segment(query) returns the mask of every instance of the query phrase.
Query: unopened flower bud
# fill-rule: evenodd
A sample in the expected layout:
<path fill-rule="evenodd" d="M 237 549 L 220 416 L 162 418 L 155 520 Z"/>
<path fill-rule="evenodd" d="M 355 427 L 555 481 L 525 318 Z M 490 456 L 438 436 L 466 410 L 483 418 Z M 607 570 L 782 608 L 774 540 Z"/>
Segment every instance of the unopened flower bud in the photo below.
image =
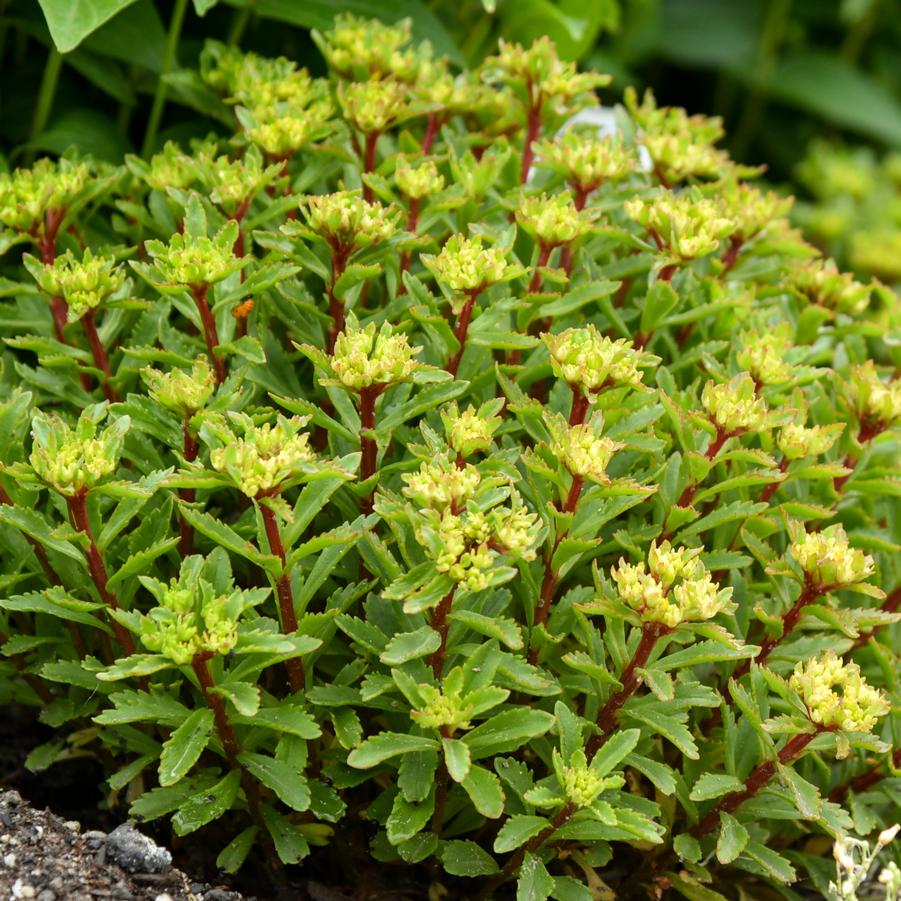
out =
<path fill-rule="evenodd" d="M 756 396 L 756 387 L 753 379 L 748 373 L 742 373 L 725 383 L 717 384 L 709 380 L 702 391 L 701 403 L 711 421 L 725 433 L 736 434 L 751 431 L 758 431 L 765 427 L 767 420 L 767 408 L 764 400 Z"/>
<path fill-rule="evenodd" d="M 340 383 L 347 388 L 354 390 L 378 385 L 387 386 L 405 381 L 420 365 L 415 357 L 423 348 L 410 346 L 406 334 L 397 331 L 387 322 L 378 327 L 373 323 L 361 328 L 352 317 L 347 323 L 345 330 L 338 335 L 330 363 Z"/>
<path fill-rule="evenodd" d="M 875 572 L 875 564 L 873 558 L 862 551 L 851 547 L 846 533 L 840 524 L 836 524 L 817 532 L 806 533 L 801 539 L 793 543 L 790 548 L 791 555 L 811 581 L 816 585 L 838 587 L 854 584 L 866 580 Z"/>

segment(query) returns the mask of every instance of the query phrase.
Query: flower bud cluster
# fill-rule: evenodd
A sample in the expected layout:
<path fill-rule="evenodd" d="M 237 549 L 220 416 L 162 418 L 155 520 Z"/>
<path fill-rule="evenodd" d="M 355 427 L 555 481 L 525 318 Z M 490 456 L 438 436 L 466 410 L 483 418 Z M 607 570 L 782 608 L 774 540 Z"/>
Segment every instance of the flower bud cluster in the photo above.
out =
<path fill-rule="evenodd" d="M 171 188 L 186 189 L 196 182 L 202 180 L 204 173 L 216 155 L 216 145 L 212 141 L 196 142 L 192 145 L 190 153 L 185 152 L 182 146 L 173 141 L 167 141 L 160 152 L 153 155 L 145 165 L 136 160 L 130 160 L 129 164 L 150 188 L 165 193 Z"/>
<path fill-rule="evenodd" d="M 440 413 L 447 441 L 452 450 L 461 457 L 466 458 L 475 453 L 487 451 L 503 421 L 499 414 L 505 404 L 502 398 L 484 403 L 477 409 L 472 405 L 461 411 L 455 402 L 443 407 Z"/>
<path fill-rule="evenodd" d="M 114 256 L 94 256 L 88 247 L 80 260 L 70 251 L 56 257 L 53 263 L 41 267 L 36 260 L 29 260 L 29 267 L 35 276 L 40 287 L 49 295 L 62 297 L 66 302 L 70 321 L 78 320 L 91 310 L 95 309 L 105 300 L 122 289 L 126 280 L 125 272 L 117 265 Z"/>
<path fill-rule="evenodd" d="M 265 165 L 261 152 L 256 146 L 250 146 L 240 158 L 232 159 L 227 156 L 217 156 L 203 170 L 204 181 L 210 190 L 209 198 L 229 216 L 234 216 L 243 206 L 246 212 L 246 206 L 255 195 L 281 178 L 281 168 L 280 164 Z"/>
<path fill-rule="evenodd" d="M 465 505 L 467 500 L 473 496 L 481 481 L 480 472 L 476 466 L 469 464 L 459 467 L 445 456 L 421 464 L 418 470 L 401 476 L 406 485 L 402 490 L 403 494 L 411 499 L 419 508 L 431 508 L 442 510 L 447 508 L 462 509 Z"/>
<path fill-rule="evenodd" d="M 399 118 L 403 115 L 407 108 L 408 90 L 406 86 L 393 80 L 346 83 L 338 86 L 338 96 L 344 118 L 359 131 L 366 135 L 381 134 Z"/>
<path fill-rule="evenodd" d="M 600 137 L 593 133 L 587 133 L 573 127 L 553 140 L 541 142 L 536 146 L 537 158 L 536 165 L 561 174 L 574 190 L 587 193 L 606 183 L 617 183 L 626 179 L 638 169 L 638 158 L 633 148 L 625 146 L 620 139 L 609 136 Z"/>
<path fill-rule="evenodd" d="M 362 328 L 351 318 L 343 332 L 337 336 L 330 364 L 340 384 L 349 389 L 356 390 L 373 386 L 387 386 L 405 381 L 422 365 L 414 358 L 423 348 L 411 346 L 406 335 L 400 332 L 395 332 L 391 324 L 386 322 L 378 326 L 373 322 Z"/>
<path fill-rule="evenodd" d="M 459 687 L 448 683 L 446 679 L 441 689 L 430 684 L 421 684 L 416 687 L 424 702 L 422 706 L 413 709 L 410 713 L 412 719 L 422 728 L 438 730 L 445 734 L 452 734 L 456 731 L 470 729 L 470 718 L 474 706 L 458 691 L 451 690 Z"/>
<path fill-rule="evenodd" d="M 53 161 L 43 157 L 30 168 L 15 170 L 11 173 L 0 172 L 0 225 L 21 233 L 32 233 L 40 227 L 45 213 L 50 210 L 64 210 L 84 188 L 90 176 L 90 170 L 86 164 L 73 162 L 63 159 Z"/>
<path fill-rule="evenodd" d="M 885 382 L 880 377 L 872 360 L 852 368 L 851 377 L 854 404 L 859 416 L 863 420 L 879 424 L 884 428 L 890 427 L 901 420 L 901 379 L 895 379 Z"/>
<path fill-rule="evenodd" d="M 624 339 L 613 340 L 603 335 L 592 323 L 585 327 L 568 329 L 558 334 L 545 333 L 542 337 L 550 356 L 550 361 L 554 374 L 587 397 L 591 396 L 606 387 L 623 386 L 634 388 L 643 388 L 642 377 L 639 367 L 649 366 L 655 358 L 635 349 L 631 341 Z"/>
<path fill-rule="evenodd" d="M 642 145 L 647 149 L 656 171 L 667 186 L 673 185 L 691 179 L 717 179 L 730 168 L 731 162 L 728 153 L 697 137 L 692 131 L 687 130 L 676 133 L 658 132 L 644 132 L 641 136 Z"/>
<path fill-rule="evenodd" d="M 83 411 L 74 428 L 56 415 L 37 412 L 32 420 L 33 445 L 29 461 L 35 477 L 65 497 L 74 497 L 94 487 L 118 468 L 130 422 L 128 415 L 112 418 L 106 428 L 99 430 L 99 426 L 106 413 L 105 405 L 96 405 Z"/>
<path fill-rule="evenodd" d="M 646 229 L 661 250 L 682 261 L 689 261 L 703 257 L 715 251 L 722 240 L 734 233 L 736 226 L 735 220 L 727 216 L 718 202 L 693 192 L 680 192 L 665 191 L 651 199 L 634 198 L 624 203 L 623 208 L 628 216 Z"/>
<path fill-rule="evenodd" d="M 874 559 L 862 551 L 851 547 L 846 532 L 839 523 L 817 532 L 807 533 L 789 547 L 791 555 L 804 572 L 811 583 L 821 586 L 838 587 L 850 585 L 867 580 L 875 571 Z"/>
<path fill-rule="evenodd" d="M 455 233 L 447 241 L 437 255 L 423 255 L 422 260 L 438 279 L 453 291 L 471 294 L 479 293 L 492 285 L 515 278 L 522 274 L 522 268 L 507 261 L 506 251 L 498 247 L 485 246 L 483 236 L 466 237 Z"/>
<path fill-rule="evenodd" d="M 724 214 L 730 219 L 734 221 L 736 226 L 732 237 L 743 244 L 752 240 L 763 233 L 772 230 L 778 225 L 784 225 L 794 202 L 793 196 L 783 197 L 772 191 L 764 192 L 750 184 L 736 180 L 729 180 L 716 185 L 716 191 Z"/>
<path fill-rule="evenodd" d="M 238 620 L 243 604 L 240 593 L 217 595 L 213 585 L 200 578 L 195 566 L 183 566 L 181 576 L 167 584 L 154 579 L 142 578 L 142 582 L 155 597 L 159 605 L 141 619 L 140 639 L 148 650 L 162 654 L 178 665 L 189 665 L 196 656 L 205 654 L 224 655 L 234 648 L 238 639 Z M 187 558 L 187 562 L 193 562 L 199 558 Z"/>
<path fill-rule="evenodd" d="M 801 699 L 812 722 L 828 729 L 836 729 L 846 732 L 869 733 L 880 717 L 885 716 L 890 711 L 890 704 L 882 692 L 870 686 L 861 675 L 859 666 L 854 663 L 845 663 L 830 650 L 820 657 L 798 662 L 789 681 L 790 687 Z"/>
<path fill-rule="evenodd" d="M 759 431 L 765 427 L 768 419 L 768 413 L 765 401 L 757 396 L 755 381 L 749 373 L 740 373 L 724 383 L 717 384 L 712 381 L 708 381 L 702 391 L 701 403 L 710 421 L 727 434 L 735 435 L 750 431 Z"/>
<path fill-rule="evenodd" d="M 792 365 L 785 360 L 792 343 L 788 329 L 770 328 L 762 332 L 753 331 L 743 334 L 740 339 L 740 348 L 736 355 L 736 360 L 741 369 L 749 373 L 757 384 L 763 386 L 784 384 L 792 378 Z"/>
<path fill-rule="evenodd" d="M 356 192 L 341 191 L 330 194 L 310 196 L 304 199 L 301 210 L 311 231 L 328 241 L 333 246 L 352 251 L 381 244 L 391 238 L 396 232 L 399 212 L 391 207 L 387 208 L 378 203 L 368 203 Z"/>
<path fill-rule="evenodd" d="M 589 808 L 602 793 L 610 789 L 619 787 L 624 783 L 621 776 L 601 776 L 597 768 L 590 765 L 583 750 L 574 751 L 570 757 L 569 763 L 565 764 L 560 754 L 555 750 L 553 754 L 553 765 L 564 796 L 567 801 L 579 808 Z"/>
<path fill-rule="evenodd" d="M 392 77 L 405 82 L 413 82 L 417 77 L 422 58 L 427 60 L 430 55 L 426 50 L 405 49 L 411 40 L 412 28 L 411 20 L 405 19 L 392 25 L 387 25 L 375 19 L 362 19 L 350 14 L 336 15 L 334 27 L 322 35 L 320 47 L 330 67 L 342 76 L 350 79 L 377 81 Z"/>
<path fill-rule="evenodd" d="M 643 622 L 659 622 L 673 629 L 682 623 L 709 620 L 720 612 L 732 609 L 731 598 L 732 588 L 720 589 L 698 557 L 702 549 L 673 548 L 667 540 L 658 545 L 653 542 L 649 551 L 647 569 L 644 562 L 632 564 L 621 558 L 617 567 L 611 570 L 611 576 L 617 586 L 621 600 L 638 613 Z"/>
<path fill-rule="evenodd" d="M 786 275 L 786 282 L 793 293 L 812 303 L 833 311 L 849 314 L 862 312 L 869 305 L 873 286 L 859 282 L 849 273 L 841 272 L 834 261 L 816 259 L 806 261 L 791 268 Z"/>
<path fill-rule="evenodd" d="M 563 192 L 558 194 L 522 195 L 515 214 L 517 223 L 527 233 L 543 248 L 552 248 L 571 243 L 580 239 L 590 232 L 593 226 L 593 216 L 588 212 L 577 208 L 569 192 Z"/>
<path fill-rule="evenodd" d="M 245 266 L 250 259 L 235 257 L 233 250 L 238 232 L 237 222 L 229 221 L 212 237 L 182 233 L 173 234 L 168 244 L 155 240 L 146 241 L 145 246 L 153 261 L 150 277 L 158 287 L 191 288 L 207 287 L 222 281 Z"/>
<path fill-rule="evenodd" d="M 164 407 L 188 419 L 204 407 L 215 390 L 215 375 L 206 355 L 200 355 L 195 358 L 190 372 L 180 369 L 172 369 L 167 373 L 147 366 L 141 370 L 141 376 L 147 386 L 149 394 Z"/>
<path fill-rule="evenodd" d="M 394 176 L 397 187 L 407 198 L 419 200 L 423 198 L 427 198 L 441 191 L 445 182 L 444 177 L 440 172 L 436 162 L 432 160 L 426 160 L 414 165 L 407 158 L 399 157 Z"/>
<path fill-rule="evenodd" d="M 286 160 L 305 147 L 328 135 L 332 129 L 331 121 L 334 114 L 334 107 L 328 99 L 320 99 L 311 102 L 302 109 L 285 109 L 283 103 L 272 109 L 256 107 L 246 112 L 239 110 L 239 117 L 248 139 L 273 160 Z"/>
<path fill-rule="evenodd" d="M 570 425 L 560 414 L 545 414 L 545 423 L 551 435 L 550 450 L 554 457 L 559 460 L 572 476 L 606 485 L 610 483 L 606 470 L 614 453 L 622 448 L 623 444 L 602 436 L 604 421 L 601 413 L 595 413 L 584 424 Z"/>
<path fill-rule="evenodd" d="M 781 428 L 777 437 L 777 444 L 784 457 L 789 460 L 795 460 L 807 457 L 821 456 L 830 450 L 844 429 L 844 423 L 835 423 L 823 426 L 818 425 L 808 426 L 802 423 L 788 423 Z"/>

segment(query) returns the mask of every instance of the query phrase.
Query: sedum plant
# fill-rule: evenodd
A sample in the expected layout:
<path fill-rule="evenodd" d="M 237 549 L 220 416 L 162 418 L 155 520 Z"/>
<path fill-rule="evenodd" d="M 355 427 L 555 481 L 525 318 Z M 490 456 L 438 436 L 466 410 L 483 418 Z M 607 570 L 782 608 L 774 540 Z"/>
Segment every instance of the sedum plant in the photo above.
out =
<path fill-rule="evenodd" d="M 217 845 L 223 870 L 252 869 L 279 891 L 297 863 L 322 860 L 365 833 L 371 860 L 408 869 L 419 896 L 584 901 L 602 897 L 800 897 L 792 883 L 809 879 L 821 894 L 850 898 L 867 873 L 849 855 L 890 833 L 901 785 L 899 495 L 898 299 L 888 288 L 847 275 L 788 226 L 789 199 L 763 190 L 717 146 L 721 124 L 627 94 L 615 138 L 561 126 L 609 81 L 561 61 L 546 38 L 528 48 L 506 43 L 478 70 L 457 73 L 400 25 L 340 17 L 317 40 L 328 74 L 209 43 L 190 89 L 235 132 L 110 170 L 86 160 L 45 161 L 0 177 L 2 368 L 0 374 L 1 697 L 28 706 L 55 733 L 28 761 L 37 770 L 77 750 L 104 763 L 109 806 Z M 882 884 L 897 895 L 897 861 L 884 860 Z M 841 848 L 837 883 L 828 849 Z"/>

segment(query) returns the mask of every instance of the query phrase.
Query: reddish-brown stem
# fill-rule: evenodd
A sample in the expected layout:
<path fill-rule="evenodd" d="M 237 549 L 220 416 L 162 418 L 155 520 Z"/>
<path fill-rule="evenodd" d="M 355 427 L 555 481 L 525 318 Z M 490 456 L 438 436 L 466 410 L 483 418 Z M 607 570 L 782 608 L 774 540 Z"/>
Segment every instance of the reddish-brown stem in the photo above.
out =
<path fill-rule="evenodd" d="M 44 265 L 51 265 L 56 259 L 56 244 L 59 228 L 65 213 L 64 209 L 52 208 L 45 213 L 43 232 L 35 238 L 41 260 Z M 64 299 L 58 296 L 54 296 L 49 299 L 53 319 L 55 336 L 61 343 L 67 343 L 63 333 L 68 320 L 68 307 Z"/>
<path fill-rule="evenodd" d="M 618 289 L 614 298 L 614 308 L 620 308 L 624 305 L 633 282 L 633 278 L 630 276 L 626 276 L 622 281 Z"/>
<path fill-rule="evenodd" d="M 456 590 L 455 585 L 432 611 L 430 624 L 433 629 L 439 633 L 440 641 L 439 648 L 430 655 L 429 661 L 436 679 L 440 681 L 445 663 L 447 641 L 450 624 L 447 618 L 451 610 Z"/>
<path fill-rule="evenodd" d="M 886 596 L 883 603 L 879 609 L 885 613 L 895 613 L 901 606 L 901 586 L 898 586 Z M 865 646 L 881 626 L 878 626 L 866 632 L 861 634 L 855 641 L 850 650 L 853 652 Z"/>
<path fill-rule="evenodd" d="M 96 325 L 95 315 L 96 311 L 91 309 L 81 319 L 82 325 L 89 343 L 95 367 L 101 370 L 103 374 L 102 388 L 107 399 L 110 403 L 119 402 L 119 396 L 111 384 L 112 374 L 107 353 L 100 338 Z"/>
<path fill-rule="evenodd" d="M 456 377 L 465 348 L 468 331 L 471 321 L 475 304 L 480 290 L 470 292 L 463 306 L 455 328 L 454 333 L 459 345 L 459 349 L 449 361 L 446 370 Z"/>
<path fill-rule="evenodd" d="M 785 480 L 781 479 L 769 483 L 764 489 L 760 496 L 760 503 L 768 503 L 773 496 Z M 780 463 L 779 468 L 780 473 L 784 474 L 787 470 L 790 462 L 786 456 Z"/>
<path fill-rule="evenodd" d="M 276 515 L 273 509 L 262 501 L 259 505 L 271 553 L 279 559 L 282 571 L 276 583 L 277 595 L 283 632 L 288 635 L 293 635 L 299 626 L 294 605 L 293 594 L 286 556 Z M 292 693 L 296 693 L 304 688 L 305 676 L 303 665 L 299 656 L 285 661 Z"/>
<path fill-rule="evenodd" d="M 240 751 L 233 728 L 227 716 L 223 697 L 214 691 L 215 684 L 209 669 L 208 662 L 214 655 L 209 651 L 196 655 L 191 662 L 192 668 L 197 678 L 206 704 L 213 712 L 216 729 L 230 764 L 234 767 L 239 767 L 237 757 Z"/>
<path fill-rule="evenodd" d="M 721 275 L 725 275 L 733 269 L 737 262 L 744 243 L 741 237 L 735 235 L 730 238 L 729 246 L 724 254 L 722 261 L 724 265 Z"/>
<path fill-rule="evenodd" d="M 206 344 L 209 356 L 214 368 L 217 384 L 224 382 L 226 375 L 225 362 L 216 354 L 215 349 L 219 343 L 219 338 L 215 318 L 212 312 L 207 299 L 207 285 L 198 285 L 193 287 L 193 294 L 196 306 L 201 319 Z"/>
<path fill-rule="evenodd" d="M 375 169 L 377 143 L 380 136 L 380 132 L 376 131 L 365 134 L 363 161 L 363 174 L 372 173 Z M 372 189 L 364 180 L 363 191 L 363 200 L 368 203 L 372 203 L 374 199 L 374 194 Z"/>
<path fill-rule="evenodd" d="M 194 545 L 194 533 L 193 528 L 183 516 L 180 517 L 178 549 L 183 558 L 193 553 Z M 196 459 L 198 452 L 198 441 L 191 431 L 187 419 L 183 423 L 183 456 L 186 462 L 190 463 Z M 179 490 L 179 497 L 186 505 L 195 502 L 195 488 L 184 488 Z"/>
<path fill-rule="evenodd" d="M 679 268 L 679 264 L 673 263 L 665 266 L 661 269 L 658 275 L 658 281 L 667 282 L 671 282 Z"/>
<path fill-rule="evenodd" d="M 735 436 L 736 432 L 728 432 L 718 426 L 716 434 L 714 438 L 708 446 L 705 456 L 708 461 L 712 461 L 717 455 L 728 439 Z M 677 506 L 683 508 L 690 505 L 696 493 L 701 485 L 701 481 L 687 485 L 677 502 Z"/>
<path fill-rule="evenodd" d="M 884 422 L 865 419 L 860 424 L 857 439 L 858 444 L 865 448 L 868 444 L 882 433 L 885 428 Z M 858 462 L 853 456 L 849 454 L 844 461 L 844 467 L 852 471 L 849 473 L 835 478 L 833 484 L 836 492 L 840 492 L 844 485 L 850 477 Z"/>
<path fill-rule="evenodd" d="M 421 151 L 424 156 L 429 153 L 441 127 L 442 119 L 435 111 L 428 113 L 426 127 L 421 145 Z"/>
<path fill-rule="evenodd" d="M 849 793 L 860 794 L 868 790 L 885 778 L 887 774 L 884 761 L 880 761 L 864 772 L 835 788 L 829 795 L 829 800 L 834 803 L 842 803 Z M 892 757 L 892 764 L 895 769 L 901 768 L 901 747 L 894 750 Z"/>
<path fill-rule="evenodd" d="M 534 87 L 530 81 L 525 87 L 529 96 L 529 106 L 527 114 L 527 122 L 526 133 L 522 156 L 520 175 L 520 184 L 526 184 L 534 157 L 534 143 L 540 137 L 541 123 L 541 99 L 540 92 L 537 99 L 534 95 Z"/>
<path fill-rule="evenodd" d="M 637 670 L 645 666 L 659 639 L 671 631 L 671 627 L 659 622 L 643 622 L 641 629 L 641 639 L 631 659 L 620 677 L 621 688 L 613 692 L 598 715 L 597 722 L 600 732 L 591 737 L 586 747 L 586 756 L 591 760 L 617 726 L 620 710 L 641 684 L 641 678 Z"/>
<path fill-rule="evenodd" d="M 420 198 L 414 197 L 409 199 L 409 207 L 407 225 L 407 231 L 413 236 L 417 231 L 420 208 Z M 399 277 L 398 296 L 403 295 L 407 293 L 407 287 L 403 280 L 403 274 L 409 269 L 412 257 L 411 251 L 408 249 L 403 251 L 401 256 Z"/>
<path fill-rule="evenodd" d="M 329 312 L 332 319 L 327 341 L 327 353 L 332 355 L 337 337 L 344 330 L 345 322 L 345 308 L 343 300 L 339 298 L 335 292 L 336 283 L 344 272 L 346 267 L 349 254 L 349 250 L 341 244 L 336 243 L 332 245 L 331 264 L 331 278 L 326 287 L 327 296 L 329 304 Z"/>
<path fill-rule="evenodd" d="M 676 341 L 677 347 L 682 348 L 689 338 L 693 333 L 696 322 L 690 322 L 683 325 L 678 331 L 676 337 Z"/>
<path fill-rule="evenodd" d="M 377 458 L 377 444 L 375 439 L 371 434 L 375 428 L 375 407 L 378 398 L 385 389 L 384 385 L 378 384 L 361 388 L 359 394 L 359 409 L 361 426 L 360 439 L 361 450 L 360 479 L 362 483 L 375 475 Z M 370 513 L 372 509 L 373 495 L 371 491 L 360 501 L 361 512 Z"/>
<path fill-rule="evenodd" d="M 777 771 L 777 761 L 767 760 L 756 767 L 747 778 L 744 788 L 726 795 L 690 830 L 690 834 L 696 838 L 703 837 L 716 829 L 720 821 L 720 812 L 733 813 L 748 800 L 756 795 L 770 780 Z M 778 753 L 778 763 L 785 765 L 799 757 L 809 743 L 821 732 L 828 731 L 820 725 L 815 732 L 793 736 Z"/>
<path fill-rule="evenodd" d="M 581 391 L 580 387 L 576 385 L 570 385 L 573 394 L 569 422 L 570 426 L 574 426 L 583 424 L 587 415 L 590 406 L 589 400 Z"/>
<path fill-rule="evenodd" d="M 527 289 L 528 294 L 535 294 L 540 290 L 542 283 L 542 276 L 541 269 L 547 266 L 551 254 L 554 248 L 550 245 L 545 244 L 541 244 L 537 261 Z"/>
<path fill-rule="evenodd" d="M 66 498 L 68 508 L 73 527 L 84 534 L 88 541 L 87 560 L 90 574 L 100 596 L 109 611 L 119 610 L 118 600 L 108 586 L 108 577 L 102 555 L 96 544 L 90 525 L 87 508 L 87 491 L 83 490 L 77 494 Z M 129 656 L 135 653 L 135 645 L 131 634 L 117 621 L 109 615 L 110 624 L 125 656 Z"/>

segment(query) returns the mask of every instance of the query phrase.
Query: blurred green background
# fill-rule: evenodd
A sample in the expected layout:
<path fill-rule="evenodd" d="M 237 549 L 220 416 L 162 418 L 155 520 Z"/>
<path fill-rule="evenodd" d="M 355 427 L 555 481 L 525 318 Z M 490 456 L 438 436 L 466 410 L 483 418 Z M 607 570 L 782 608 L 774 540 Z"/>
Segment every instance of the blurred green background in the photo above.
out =
<path fill-rule="evenodd" d="M 166 139 L 206 134 L 216 124 L 191 108 L 190 90 L 178 70 L 194 65 L 205 37 L 213 37 L 270 55 L 285 54 L 318 73 L 323 65 L 309 35 L 309 28 L 328 28 L 336 12 L 346 11 L 393 20 L 410 16 L 416 33 L 460 65 L 475 64 L 494 49 L 499 37 L 524 43 L 546 33 L 556 41 L 563 56 L 614 75 L 614 84 L 603 96 L 613 102 L 627 84 L 653 87 L 660 102 L 723 117 L 728 137 L 725 144 L 739 161 L 767 163 L 770 181 L 792 185 L 818 204 L 848 206 L 844 182 L 822 184 L 822 172 L 811 180 L 799 164 L 817 138 L 820 156 L 862 144 L 864 156 L 844 153 L 845 169 L 869 165 L 877 197 L 894 169 L 880 162 L 901 144 L 901 0 L 0 0 L 0 165 L 21 165 L 40 152 L 60 153 L 70 146 L 114 162 L 126 152 L 152 152 Z M 834 166 L 829 178 L 843 175 Z"/>

